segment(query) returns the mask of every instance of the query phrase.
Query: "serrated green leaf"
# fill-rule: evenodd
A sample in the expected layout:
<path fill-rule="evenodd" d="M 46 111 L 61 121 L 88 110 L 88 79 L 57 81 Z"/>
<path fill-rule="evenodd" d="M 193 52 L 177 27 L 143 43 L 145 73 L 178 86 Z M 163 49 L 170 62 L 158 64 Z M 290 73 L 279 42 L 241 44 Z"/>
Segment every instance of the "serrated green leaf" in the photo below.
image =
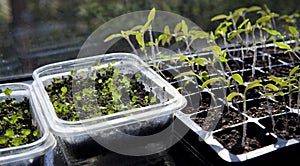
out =
<path fill-rule="evenodd" d="M 241 85 L 244 84 L 243 78 L 242 78 L 240 74 L 236 73 L 237 74 L 234 74 L 230 77 L 233 79 Z"/>
<path fill-rule="evenodd" d="M 113 39 L 120 37 L 122 37 L 122 34 L 113 34 L 109 36 L 103 41 L 106 42 L 107 42 Z"/>
<path fill-rule="evenodd" d="M 227 102 L 232 100 L 234 97 L 241 96 L 244 101 L 245 97 L 243 94 L 235 92 L 231 92 L 227 97 L 226 100 Z"/>
<path fill-rule="evenodd" d="M 219 14 L 221 15 L 214 16 L 212 19 L 211 17 L 211 21 L 215 21 L 224 19 L 228 19 L 228 16 L 224 14 Z"/>

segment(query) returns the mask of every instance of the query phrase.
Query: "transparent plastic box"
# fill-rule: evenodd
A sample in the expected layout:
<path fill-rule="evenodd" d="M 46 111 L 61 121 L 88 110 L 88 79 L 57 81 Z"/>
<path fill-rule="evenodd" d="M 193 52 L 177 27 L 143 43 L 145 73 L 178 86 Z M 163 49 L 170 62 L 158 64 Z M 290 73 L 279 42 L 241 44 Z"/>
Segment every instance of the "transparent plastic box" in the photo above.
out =
<path fill-rule="evenodd" d="M 37 128 L 40 134 L 40 138 L 36 141 L 31 143 L 18 146 L 14 147 L 4 148 L 0 149 L 0 164 L 3 165 L 43 165 L 46 163 L 53 163 L 53 161 L 48 161 L 52 159 L 46 156 L 51 155 L 56 145 L 56 141 L 53 135 L 49 131 L 46 123 L 42 114 L 41 108 L 37 101 L 36 97 L 34 94 L 31 86 L 27 84 L 23 83 L 8 83 L 6 84 L 0 84 L 0 88 L 3 92 L 7 88 L 9 88 L 13 91 L 10 95 L 11 98 L 15 98 L 18 101 L 22 101 L 26 96 L 29 100 L 30 108 L 32 115 L 32 122 Z M 0 100 L 7 98 L 2 92 L 0 95 Z"/>
<path fill-rule="evenodd" d="M 44 114 L 47 118 L 48 125 L 53 133 L 61 140 L 65 143 L 73 145 L 89 142 L 95 137 L 97 137 L 104 141 L 126 139 L 126 134 L 133 135 L 143 135 L 146 130 L 154 133 L 164 126 L 168 126 L 173 118 L 173 114 L 186 106 L 186 98 L 180 94 L 174 87 L 161 77 L 136 55 L 125 53 L 113 53 L 111 54 L 107 54 L 56 63 L 44 66 L 37 69 L 33 72 L 33 76 L 35 84 L 35 91 L 40 98 Z M 53 106 L 45 88 L 50 84 L 53 78 L 59 78 L 68 75 L 75 70 L 78 72 L 82 71 L 87 72 L 101 69 L 109 64 L 114 61 L 113 66 L 118 69 L 120 74 L 127 74 L 140 73 L 140 80 L 145 87 L 146 90 L 151 90 L 159 100 L 159 103 L 139 108 L 124 111 L 108 115 L 101 116 L 89 119 L 85 119 L 77 121 L 68 121 L 60 119 L 56 114 Z M 102 66 L 95 66 L 96 63 L 100 63 Z M 80 149 L 75 148 L 77 152 Z"/>

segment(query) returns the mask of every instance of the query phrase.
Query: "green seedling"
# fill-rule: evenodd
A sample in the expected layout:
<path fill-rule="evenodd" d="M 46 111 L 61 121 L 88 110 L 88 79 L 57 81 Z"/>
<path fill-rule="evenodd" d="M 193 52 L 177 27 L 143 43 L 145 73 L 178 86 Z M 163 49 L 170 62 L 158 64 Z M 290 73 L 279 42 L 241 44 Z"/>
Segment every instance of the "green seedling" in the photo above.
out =
<path fill-rule="evenodd" d="M 233 98 L 239 96 L 241 97 L 243 102 L 243 106 L 242 113 L 246 114 L 246 107 L 247 109 L 246 102 L 247 104 L 246 100 L 247 101 L 246 95 L 247 91 L 251 89 L 256 87 L 263 86 L 261 83 L 261 80 L 256 80 L 252 82 L 247 85 L 246 86 L 246 87 L 243 93 L 237 92 L 232 92 L 227 96 L 226 101 L 229 102 L 227 101 L 232 101 Z M 241 144 L 244 148 L 245 144 L 246 134 L 247 129 L 247 125 L 245 122 L 243 125 L 243 131 L 242 142 Z"/>
<path fill-rule="evenodd" d="M 18 101 L 14 98 L 11 97 L 12 89 L 8 88 L 0 92 L 5 94 L 7 98 L 3 99 L 0 103 L 0 148 L 4 148 L 18 146 L 34 142 L 38 139 L 40 135 L 36 127 L 32 122 L 32 118 L 30 110 L 29 100 L 26 96 L 22 101 Z"/>

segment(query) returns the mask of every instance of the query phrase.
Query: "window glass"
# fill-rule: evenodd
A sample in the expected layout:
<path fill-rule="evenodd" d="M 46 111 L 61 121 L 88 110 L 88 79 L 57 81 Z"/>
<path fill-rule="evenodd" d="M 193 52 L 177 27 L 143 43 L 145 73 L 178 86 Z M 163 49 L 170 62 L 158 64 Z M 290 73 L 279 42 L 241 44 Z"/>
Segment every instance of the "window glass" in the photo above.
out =
<path fill-rule="evenodd" d="M 63 0 L 0 0 L 0 81 L 4 81 L 26 77 L 31 78 L 32 71 L 36 68 L 43 65 L 55 62 L 76 58 L 78 52 L 81 46 L 87 38 L 97 27 L 113 18 L 129 12 L 144 10 L 150 10 L 153 6 L 158 10 L 169 11 L 183 16 L 190 19 L 205 31 L 212 30 L 216 25 L 210 22 L 210 18 L 218 14 L 224 13 L 226 14 L 230 11 L 240 7 L 248 7 L 251 5 L 260 5 L 267 4 L 271 10 L 283 14 L 289 14 L 296 11 L 300 4 L 298 0 L 273 1 L 259 0 L 244 1 L 236 0 L 162 0 L 90 0 L 73 0 L 69 1 Z"/>

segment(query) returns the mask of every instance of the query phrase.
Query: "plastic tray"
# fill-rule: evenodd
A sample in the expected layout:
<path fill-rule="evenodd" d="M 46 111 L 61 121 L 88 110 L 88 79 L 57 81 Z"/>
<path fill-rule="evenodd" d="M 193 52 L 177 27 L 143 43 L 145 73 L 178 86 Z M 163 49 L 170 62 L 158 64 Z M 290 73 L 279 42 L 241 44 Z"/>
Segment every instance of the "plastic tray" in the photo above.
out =
<path fill-rule="evenodd" d="M 46 156 L 51 154 L 53 149 L 56 145 L 56 141 L 54 137 L 48 130 L 46 123 L 42 114 L 40 105 L 39 105 L 35 96 L 32 92 L 32 88 L 30 85 L 22 83 L 8 83 L 6 84 L 1 84 L 0 87 L 1 90 L 8 88 L 12 89 L 13 91 L 10 96 L 13 98 L 16 98 L 16 100 L 21 100 L 25 97 L 29 98 L 30 103 L 30 107 L 32 114 L 32 118 L 33 124 L 35 124 L 41 135 L 40 139 L 34 142 L 15 147 L 12 147 L 0 149 L 0 161 L 1 165 L 43 165 L 44 161 L 50 159 Z M 7 97 L 2 93 L 0 96 L 1 100 Z M 47 161 L 50 162 L 52 161 Z"/>
<path fill-rule="evenodd" d="M 34 81 L 33 85 L 35 93 L 38 95 L 43 106 L 43 114 L 47 117 L 47 121 L 51 131 L 62 140 L 67 147 L 71 147 L 64 150 L 76 149 L 71 151 L 75 153 L 79 151 L 77 148 L 89 150 L 79 144 L 86 143 L 94 142 L 90 139 L 96 138 L 104 141 L 121 140 L 126 140 L 128 135 L 143 135 L 147 129 L 153 134 L 168 125 L 173 119 L 173 114 L 186 106 L 186 99 L 171 85 L 150 68 L 136 55 L 125 53 L 115 53 L 111 54 L 100 55 L 57 63 L 44 66 L 37 69 L 33 72 Z M 139 73 L 141 77 L 140 81 L 144 84 L 145 88 L 149 90 L 151 88 L 160 102 L 149 106 L 133 109 L 94 118 L 81 120 L 72 122 L 60 119 L 56 114 L 49 97 L 46 92 L 45 87 L 51 83 L 52 79 L 68 75 L 74 70 L 87 72 L 89 67 L 93 67 L 89 71 L 97 70 L 110 64 L 113 60 L 114 62 L 113 66 L 119 70 L 119 73 L 126 74 Z M 99 147 L 92 143 L 89 147 L 94 148 Z M 92 66 L 97 63 L 101 63 L 101 66 Z M 78 145 L 75 149 L 74 145 Z"/>

